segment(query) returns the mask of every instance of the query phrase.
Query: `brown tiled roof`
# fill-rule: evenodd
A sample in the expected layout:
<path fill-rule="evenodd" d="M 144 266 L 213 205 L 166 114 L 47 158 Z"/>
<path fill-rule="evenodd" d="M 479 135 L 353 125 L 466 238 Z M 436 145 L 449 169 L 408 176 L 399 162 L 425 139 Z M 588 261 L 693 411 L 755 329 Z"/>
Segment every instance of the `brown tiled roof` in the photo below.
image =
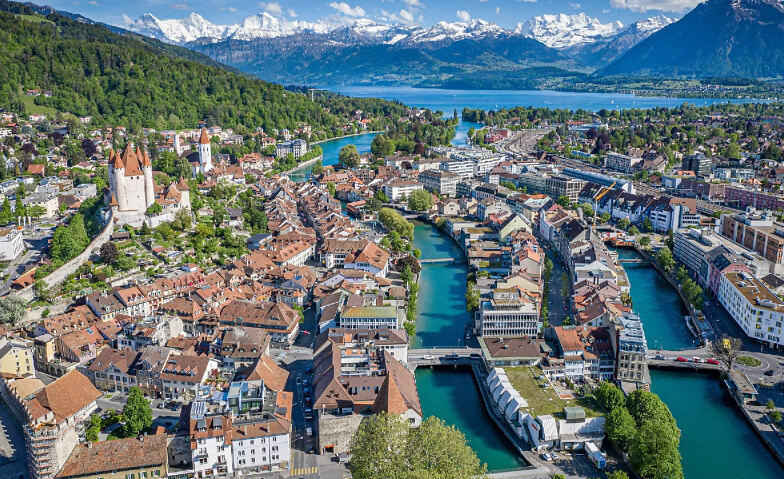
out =
<path fill-rule="evenodd" d="M 81 476 L 152 467 L 168 464 L 167 451 L 167 440 L 165 435 L 154 435 L 137 438 L 129 438 L 77 445 L 56 477 L 61 478 L 77 477 Z"/>
<path fill-rule="evenodd" d="M 96 389 L 87 377 L 78 371 L 74 370 L 67 373 L 35 394 L 35 396 L 26 403 L 29 413 L 30 420 L 38 419 L 49 412 L 53 413 L 57 422 L 68 418 L 101 396 L 101 392 Z"/>
<path fill-rule="evenodd" d="M 121 372 L 127 373 L 131 364 L 132 364 L 139 353 L 128 349 L 118 349 L 108 348 L 101 351 L 95 359 L 93 360 L 88 368 L 91 371 L 104 371 L 113 365 L 117 367 Z"/>
<path fill-rule="evenodd" d="M 249 369 L 246 379 L 250 381 L 262 380 L 267 387 L 275 391 L 283 391 L 289 376 L 289 372 L 281 367 L 269 356 L 265 354 L 259 357 Z"/>
<path fill-rule="evenodd" d="M 200 145 L 201 144 L 209 144 L 210 142 L 207 132 L 205 128 L 202 128 L 201 133 L 199 140 Z"/>

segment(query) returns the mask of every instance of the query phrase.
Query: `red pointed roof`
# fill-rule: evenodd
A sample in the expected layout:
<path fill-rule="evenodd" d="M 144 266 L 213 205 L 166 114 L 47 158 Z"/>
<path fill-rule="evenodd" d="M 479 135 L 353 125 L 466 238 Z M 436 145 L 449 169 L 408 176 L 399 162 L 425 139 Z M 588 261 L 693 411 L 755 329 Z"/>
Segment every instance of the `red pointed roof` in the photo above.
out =
<path fill-rule="evenodd" d="M 111 199 L 109 205 L 110 206 L 118 206 L 118 203 L 114 194 L 111 195 Z"/>
<path fill-rule="evenodd" d="M 125 176 L 138 176 L 142 175 L 141 166 L 139 158 L 136 154 L 131 147 L 130 142 L 126 147 L 123 153 L 121 160 L 124 165 L 125 169 Z"/>
<path fill-rule="evenodd" d="M 201 133 L 201 135 L 199 141 L 200 144 L 209 144 L 210 142 L 209 138 L 208 137 L 207 132 L 205 128 L 202 128 Z"/>
<path fill-rule="evenodd" d="M 141 162 L 142 167 L 150 167 L 152 166 L 151 161 L 148 154 L 146 150 L 145 149 L 142 153 Z"/>
<path fill-rule="evenodd" d="M 176 188 L 181 191 L 190 190 L 190 188 L 187 182 L 185 182 L 184 178 L 180 177 L 180 178 L 177 184 L 176 183 Z"/>

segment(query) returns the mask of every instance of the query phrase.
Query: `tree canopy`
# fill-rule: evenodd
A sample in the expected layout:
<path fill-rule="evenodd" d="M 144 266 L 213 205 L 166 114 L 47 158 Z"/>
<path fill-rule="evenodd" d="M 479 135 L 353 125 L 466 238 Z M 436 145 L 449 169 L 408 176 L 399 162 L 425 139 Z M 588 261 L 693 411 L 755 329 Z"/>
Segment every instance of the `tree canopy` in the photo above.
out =
<path fill-rule="evenodd" d="M 144 396 L 140 388 L 134 386 L 129 391 L 125 406 L 123 410 L 123 418 L 125 422 L 124 429 L 124 435 L 127 437 L 133 437 L 138 436 L 141 432 L 150 427 L 153 421 L 151 408 L 148 400 Z"/>
<path fill-rule="evenodd" d="M 433 206 L 434 202 L 433 197 L 431 193 L 425 190 L 414 190 L 410 195 L 408 199 L 408 209 L 416 211 L 421 212 L 429 210 Z"/>
<path fill-rule="evenodd" d="M 467 479 L 481 477 L 486 473 L 486 465 L 482 464 L 474 452 L 468 445 L 464 434 L 452 426 L 448 426 L 440 419 L 431 416 L 418 427 L 410 427 L 403 416 L 382 413 L 371 416 L 364 420 L 352 438 L 351 444 L 352 456 L 350 467 L 353 477 L 359 479 L 395 478 L 408 479 L 422 478 L 445 479 Z"/>

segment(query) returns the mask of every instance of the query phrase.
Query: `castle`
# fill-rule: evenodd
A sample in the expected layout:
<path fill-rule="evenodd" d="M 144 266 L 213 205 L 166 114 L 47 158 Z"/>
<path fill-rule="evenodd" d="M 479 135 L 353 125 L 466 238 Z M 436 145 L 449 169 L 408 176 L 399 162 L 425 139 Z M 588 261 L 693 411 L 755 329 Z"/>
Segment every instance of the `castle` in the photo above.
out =
<path fill-rule="evenodd" d="M 142 151 L 138 147 L 134 150 L 129 143 L 122 153 L 112 150 L 109 155 L 108 169 L 109 187 L 105 193 L 108 205 L 116 222 L 133 226 L 140 226 L 146 220 L 151 227 L 174 219 L 174 213 L 183 208 L 190 209 L 190 189 L 183 179 L 166 187 L 156 185 L 153 177 L 152 164 L 146 151 Z M 147 217 L 146 212 L 156 202 L 162 207 L 162 212 L 151 218 Z"/>

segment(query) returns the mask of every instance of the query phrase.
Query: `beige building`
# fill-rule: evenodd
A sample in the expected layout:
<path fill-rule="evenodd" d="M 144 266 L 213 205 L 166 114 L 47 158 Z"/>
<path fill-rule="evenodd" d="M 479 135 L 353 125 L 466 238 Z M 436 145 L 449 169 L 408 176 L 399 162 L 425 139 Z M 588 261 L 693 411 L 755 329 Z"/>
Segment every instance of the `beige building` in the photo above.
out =
<path fill-rule="evenodd" d="M 2 337 L 0 340 L 0 374 L 3 377 L 13 377 L 18 378 L 31 377 L 35 377 L 35 372 L 32 348 L 25 342 L 19 339 Z"/>

